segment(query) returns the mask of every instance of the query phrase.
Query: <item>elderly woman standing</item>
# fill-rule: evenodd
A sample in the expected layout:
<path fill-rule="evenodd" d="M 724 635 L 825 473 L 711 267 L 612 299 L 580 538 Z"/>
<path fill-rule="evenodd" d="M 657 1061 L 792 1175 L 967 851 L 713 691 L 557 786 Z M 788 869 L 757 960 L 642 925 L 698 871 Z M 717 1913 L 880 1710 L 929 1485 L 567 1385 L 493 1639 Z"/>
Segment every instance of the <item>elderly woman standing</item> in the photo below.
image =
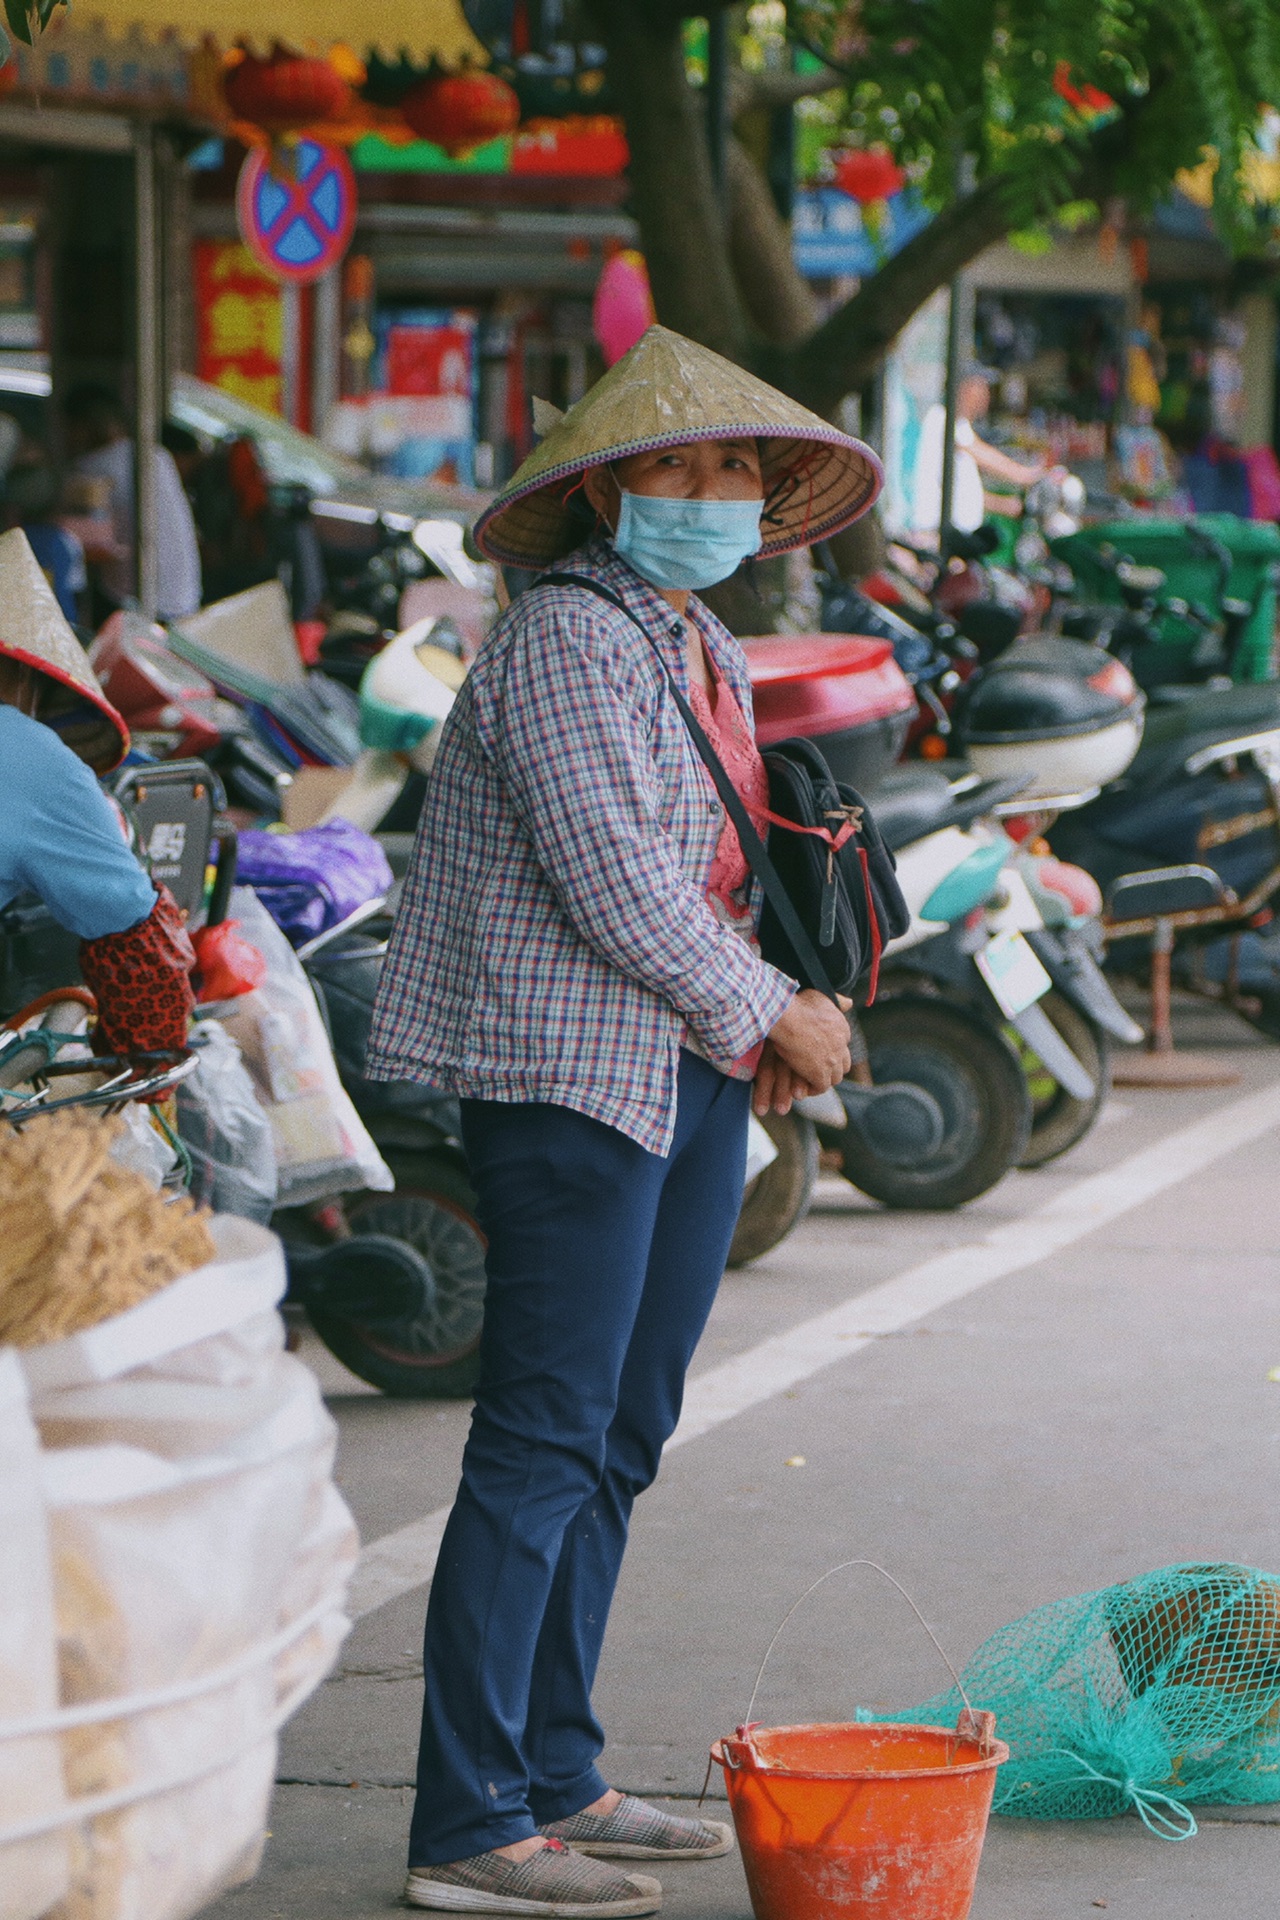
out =
<path fill-rule="evenodd" d="M 536 584 L 509 609 L 480 653 L 445 729 L 375 1013 L 370 1071 L 455 1089 L 489 1251 L 481 1378 L 456 1501 L 442 1544 L 426 1622 L 424 1713 L 406 1899 L 417 1907 L 501 1914 L 639 1916 L 661 1905 L 660 1883 L 612 1863 L 708 1858 L 729 1848 L 726 1827 L 669 1815 L 611 1789 L 596 1767 L 604 1739 L 589 1700 L 635 1497 L 651 1483 L 679 1414 L 686 1370 L 714 1299 L 741 1202 L 750 1098 L 762 1113 L 835 1084 L 849 1068 L 848 1031 L 839 1010 L 759 958 L 749 869 L 672 696 L 668 671 L 692 703 L 748 807 L 767 806 L 767 782 L 753 741 L 749 677 L 740 647 L 693 593 L 726 577 L 751 553 L 777 554 L 827 536 L 869 506 L 880 484 L 870 451 L 714 354 L 655 326 L 547 436 L 478 523 L 476 540 L 497 561 L 573 573 L 580 584 Z"/>

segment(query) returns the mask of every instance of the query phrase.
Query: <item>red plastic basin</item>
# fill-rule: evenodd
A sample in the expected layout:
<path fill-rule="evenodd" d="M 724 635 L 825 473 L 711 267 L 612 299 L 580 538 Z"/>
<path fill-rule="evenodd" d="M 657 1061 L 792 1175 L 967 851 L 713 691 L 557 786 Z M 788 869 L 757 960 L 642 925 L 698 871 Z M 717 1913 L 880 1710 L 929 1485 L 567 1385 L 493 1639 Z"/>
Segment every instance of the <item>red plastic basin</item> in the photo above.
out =
<path fill-rule="evenodd" d="M 751 674 L 757 738 L 762 747 L 792 735 L 819 738 L 915 712 L 915 695 L 893 657 L 891 643 L 879 638 L 817 634 L 765 636 L 743 640 Z"/>

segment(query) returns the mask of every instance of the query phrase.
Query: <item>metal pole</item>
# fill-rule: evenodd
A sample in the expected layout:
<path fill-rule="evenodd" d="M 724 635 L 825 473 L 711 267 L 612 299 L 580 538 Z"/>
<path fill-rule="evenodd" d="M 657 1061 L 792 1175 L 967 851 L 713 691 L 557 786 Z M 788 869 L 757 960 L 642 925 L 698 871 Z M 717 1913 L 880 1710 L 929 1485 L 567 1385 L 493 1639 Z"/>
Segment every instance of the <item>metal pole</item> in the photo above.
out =
<path fill-rule="evenodd" d="M 725 10 L 717 10 L 708 16 L 706 105 L 708 142 L 713 180 L 717 192 L 723 201 L 726 191 L 727 149 L 729 133 L 728 104 L 729 57 L 728 20 Z"/>
<path fill-rule="evenodd" d="M 303 372 L 301 362 L 301 308 L 300 289 L 296 284 L 287 282 L 281 287 L 282 319 L 282 353 L 281 358 L 282 414 L 290 425 L 297 426 L 301 400 Z"/>
<path fill-rule="evenodd" d="M 958 401 L 961 305 L 959 283 L 954 279 L 949 286 L 944 402 L 945 412 L 939 529 L 939 548 L 946 555 L 952 530 L 955 474 L 955 441 Z"/>
<path fill-rule="evenodd" d="M 324 438 L 338 396 L 341 323 L 341 276 L 339 268 L 333 268 L 317 282 L 314 289 L 314 311 L 312 335 L 311 402 L 311 432 L 319 438 Z"/>
<path fill-rule="evenodd" d="M 1157 918 L 1153 934 L 1150 977 L 1151 991 L 1151 1022 L 1148 1044 L 1149 1051 L 1161 1055 L 1172 1054 L 1174 1045 L 1171 1022 L 1171 961 L 1174 943 L 1174 928 L 1167 918 Z"/>
<path fill-rule="evenodd" d="M 148 619 L 156 617 L 158 592 L 158 552 L 154 450 L 160 438 L 159 305 L 154 135 L 150 125 L 139 120 L 134 131 L 135 189 L 135 386 L 134 444 L 135 567 L 136 595 L 139 606 Z"/>

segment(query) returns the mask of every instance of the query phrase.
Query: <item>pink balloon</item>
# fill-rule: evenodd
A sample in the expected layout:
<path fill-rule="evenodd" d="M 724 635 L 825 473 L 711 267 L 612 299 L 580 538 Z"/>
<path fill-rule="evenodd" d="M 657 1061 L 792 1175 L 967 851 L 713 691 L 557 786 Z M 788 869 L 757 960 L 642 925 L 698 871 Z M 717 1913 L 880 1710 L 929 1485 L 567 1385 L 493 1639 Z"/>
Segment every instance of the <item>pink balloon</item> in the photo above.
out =
<path fill-rule="evenodd" d="M 636 343 L 656 318 L 646 265 L 642 253 L 628 249 L 614 254 L 604 265 L 596 290 L 593 307 L 593 331 L 607 365 L 611 367 Z"/>

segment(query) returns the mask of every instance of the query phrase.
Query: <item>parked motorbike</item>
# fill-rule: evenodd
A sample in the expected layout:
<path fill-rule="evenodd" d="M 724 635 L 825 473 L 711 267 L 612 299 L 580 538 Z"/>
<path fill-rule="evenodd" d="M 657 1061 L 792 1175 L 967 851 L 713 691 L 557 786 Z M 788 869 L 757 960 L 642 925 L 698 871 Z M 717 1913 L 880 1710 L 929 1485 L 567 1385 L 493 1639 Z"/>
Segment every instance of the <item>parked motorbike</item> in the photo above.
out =
<path fill-rule="evenodd" d="M 1014 1164 L 1040 1165 L 1085 1135 L 1106 1100 L 1111 1038 L 1131 1043 L 1142 1037 L 1100 974 L 1098 924 L 1040 883 L 1037 866 L 982 816 L 1034 784 L 1028 762 L 1056 785 L 1085 740 L 1093 763 L 1107 774 L 1131 755 L 1140 736 L 1141 702 L 1123 667 L 1095 649 L 1065 647 L 1073 686 L 1089 669 L 1107 675 L 1110 692 L 1086 685 L 1064 741 L 1032 705 L 1002 719 L 1001 729 L 1020 743 L 1015 771 L 1001 758 L 1002 738 L 975 752 L 975 767 L 890 767 L 911 705 L 890 696 L 888 678 L 911 691 L 903 660 L 914 670 L 916 694 L 933 683 L 955 692 L 959 675 L 942 680 L 939 633 L 917 633 L 900 616 L 848 590 L 845 613 L 872 623 L 876 638 L 748 640 L 760 740 L 765 744 L 786 732 L 808 733 L 855 772 L 900 863 L 900 883 L 917 912 L 911 930 L 887 951 L 878 1001 L 859 1016 L 873 1085 L 886 1079 L 919 1089 L 933 1104 L 932 1128 L 915 1116 L 910 1150 L 885 1160 L 855 1123 L 837 1144 L 848 1178 L 887 1205 L 954 1206 L 983 1193 Z M 994 968 L 1010 968 L 1010 979 L 993 988 Z M 951 719 L 939 703 L 938 719 L 950 730 Z"/>
<path fill-rule="evenodd" d="M 1106 894 L 1109 962 L 1118 971 L 1144 976 L 1154 937 L 1182 943 L 1174 967 L 1182 984 L 1229 1005 L 1262 1030 L 1280 1038 L 1280 971 L 1264 941 L 1280 888 L 1280 682 L 1271 682 L 1203 691 L 1150 714 L 1141 749 L 1122 777 L 1079 809 L 1059 814 L 1045 830 L 1055 853 L 1088 868 Z M 1173 908 L 1153 902 L 1156 883 L 1174 898 Z"/>
<path fill-rule="evenodd" d="M 1230 514 L 1206 514 L 1183 520 L 1143 517 L 1092 526 L 1052 544 L 1056 556 L 1071 568 L 1076 583 L 1072 606 L 1064 612 L 1064 630 L 1092 635 L 1105 629 L 1111 649 L 1129 656 L 1139 679 L 1152 693 L 1171 684 L 1209 684 L 1223 675 L 1242 682 L 1264 682 L 1272 673 L 1277 577 L 1280 572 L 1280 533 L 1271 523 L 1243 521 Z"/>
<path fill-rule="evenodd" d="M 321 1339 L 350 1370 L 388 1395 L 421 1398 L 461 1396 L 475 1389 L 483 1318 L 485 1238 L 474 1213 L 474 1196 L 462 1148 L 457 1102 L 453 1096 L 415 1083 L 380 1083 L 365 1077 L 364 1066 L 372 1009 L 389 922 L 374 915 L 359 924 L 344 922 L 299 950 L 328 1026 L 342 1083 L 396 1179 L 394 1192 L 336 1196 L 328 1202 L 277 1217 L 275 1225 L 285 1243 L 290 1279 L 289 1299 L 302 1308 Z"/>
<path fill-rule="evenodd" d="M 992 815 L 1015 804 L 1020 780 L 981 781 L 969 774 L 953 782 L 931 768 L 902 768 L 885 778 L 875 795 L 877 821 L 898 858 L 900 883 L 914 914 L 908 931 L 886 950 L 878 1000 L 860 1016 L 874 1078 L 884 1074 L 925 1086 L 939 1104 L 945 1122 L 938 1140 L 909 1166 L 883 1169 L 852 1128 L 841 1150 L 847 1178 L 889 1205 L 950 1207 L 978 1196 L 1014 1165 L 1038 1167 L 1076 1143 L 1094 1123 L 1109 1092 L 1111 1039 L 1138 1040 L 1142 1032 L 1120 1007 L 1097 966 L 1101 943 L 1096 921 L 1072 914 L 1065 900 L 1040 882 L 1038 863 L 1023 856 Z"/>
<path fill-rule="evenodd" d="M 1168 577 L 1161 568 L 1136 564 L 1109 541 L 1092 550 L 1093 570 L 1113 581 L 1119 605 L 1076 604 L 1062 613 L 1062 632 L 1101 644 L 1129 667 L 1142 687 L 1156 699 L 1186 698 L 1186 689 L 1248 680 L 1246 652 L 1250 636 L 1264 602 L 1274 602 L 1274 569 L 1266 568 L 1252 598 L 1234 596 L 1228 592 L 1233 556 L 1222 543 L 1191 524 L 1184 529 L 1188 546 L 1211 562 L 1216 579 L 1212 605 L 1168 593 Z M 1180 645 L 1171 645 L 1163 635 L 1172 622 L 1185 637 Z"/>

